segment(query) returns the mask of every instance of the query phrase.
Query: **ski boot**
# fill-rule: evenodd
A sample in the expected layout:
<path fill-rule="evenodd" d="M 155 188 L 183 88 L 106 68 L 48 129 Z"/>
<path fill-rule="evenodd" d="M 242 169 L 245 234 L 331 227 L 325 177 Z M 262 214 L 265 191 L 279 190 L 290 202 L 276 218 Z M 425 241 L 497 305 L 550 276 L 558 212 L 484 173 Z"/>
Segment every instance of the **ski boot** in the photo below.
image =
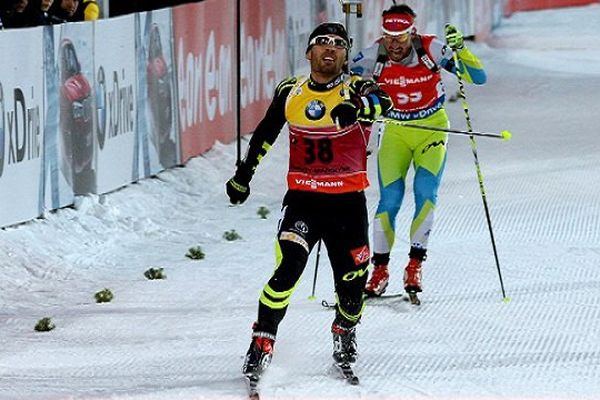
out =
<path fill-rule="evenodd" d="M 333 336 L 333 353 L 334 365 L 340 373 L 342 378 L 352 385 L 356 385 L 359 383 L 359 379 L 354 373 L 352 365 L 356 362 L 357 357 L 356 326 L 348 327 L 345 326 L 336 318 L 332 325 L 331 329 Z"/>
<path fill-rule="evenodd" d="M 245 358 L 242 370 L 243 374 L 248 377 L 255 377 L 258 379 L 260 376 L 269 365 L 271 361 L 274 343 L 275 339 L 275 335 L 266 332 L 256 331 L 252 335 L 252 341 Z"/>
<path fill-rule="evenodd" d="M 356 327 L 346 327 L 336 319 L 333 323 L 331 329 L 333 336 L 333 359 L 337 364 L 344 363 L 355 363 L 357 358 Z"/>
<path fill-rule="evenodd" d="M 404 278 L 404 287 L 409 297 L 410 302 L 415 305 L 420 305 L 420 300 L 417 295 L 417 293 L 422 292 L 421 283 L 421 276 L 422 260 L 411 258 L 408 264 L 405 269 Z"/>
<path fill-rule="evenodd" d="M 388 268 L 387 264 L 381 264 L 374 267 L 371 277 L 366 286 L 364 290 L 365 294 L 369 297 L 374 297 L 381 296 L 385 291 L 389 283 L 389 275 Z"/>

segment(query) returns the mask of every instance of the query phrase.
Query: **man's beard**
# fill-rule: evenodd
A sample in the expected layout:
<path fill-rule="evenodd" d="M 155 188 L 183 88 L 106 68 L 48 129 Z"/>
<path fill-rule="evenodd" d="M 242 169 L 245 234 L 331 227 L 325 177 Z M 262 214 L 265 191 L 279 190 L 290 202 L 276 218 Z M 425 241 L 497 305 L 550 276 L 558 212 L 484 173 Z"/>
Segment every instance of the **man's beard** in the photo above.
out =
<path fill-rule="evenodd" d="M 330 75 L 338 75 L 341 71 L 341 67 L 338 61 L 331 63 L 326 63 L 321 60 L 314 60 L 312 67 L 313 71 L 321 74 Z"/>

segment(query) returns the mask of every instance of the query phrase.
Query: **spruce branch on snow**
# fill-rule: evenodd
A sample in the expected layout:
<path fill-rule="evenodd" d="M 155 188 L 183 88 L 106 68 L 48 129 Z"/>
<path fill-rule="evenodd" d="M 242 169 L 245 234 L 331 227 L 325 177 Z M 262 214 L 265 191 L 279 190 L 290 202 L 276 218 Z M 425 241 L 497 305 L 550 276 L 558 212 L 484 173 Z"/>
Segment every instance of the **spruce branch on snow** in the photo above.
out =
<path fill-rule="evenodd" d="M 257 210 L 257 214 L 262 218 L 260 219 L 266 219 L 267 217 L 270 212 L 266 207 L 262 206 Z"/>
<path fill-rule="evenodd" d="M 152 267 L 150 268 L 144 272 L 144 276 L 149 280 L 153 280 L 166 279 L 166 273 L 164 273 L 163 268 L 158 268 Z"/>
<path fill-rule="evenodd" d="M 188 249 L 188 253 L 185 256 L 193 260 L 201 260 L 205 258 L 205 255 L 202 250 L 200 246 L 196 246 Z"/>
<path fill-rule="evenodd" d="M 40 319 L 34 327 L 35 331 L 42 332 L 47 332 L 53 330 L 55 327 L 55 325 L 49 317 L 45 317 L 41 319 Z"/>
<path fill-rule="evenodd" d="M 225 239 L 228 241 L 233 241 L 238 240 L 242 238 L 235 230 L 236 229 L 232 229 L 232 230 L 224 232 L 223 237 Z"/>
<path fill-rule="evenodd" d="M 107 288 L 104 289 L 95 293 L 95 299 L 97 303 L 104 303 L 111 302 L 114 296 L 111 290 Z"/>

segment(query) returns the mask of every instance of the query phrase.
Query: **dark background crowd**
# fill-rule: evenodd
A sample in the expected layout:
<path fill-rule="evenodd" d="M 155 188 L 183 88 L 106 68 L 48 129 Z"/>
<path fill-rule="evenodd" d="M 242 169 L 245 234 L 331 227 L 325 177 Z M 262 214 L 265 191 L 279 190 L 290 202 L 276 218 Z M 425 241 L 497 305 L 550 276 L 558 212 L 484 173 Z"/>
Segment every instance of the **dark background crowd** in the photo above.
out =
<path fill-rule="evenodd" d="M 199 2 L 192 0 L 109 0 L 110 16 L 116 16 L 136 12 L 153 10 L 177 5 L 186 3 Z"/>
<path fill-rule="evenodd" d="M 197 1 L 191 0 L 108 0 L 108 12 L 101 9 L 103 2 L 98 0 L 0 0 L 0 29 L 13 28 L 20 28 L 55 24 L 67 22 L 95 20 L 103 16 L 116 16 L 135 12 L 152 10 Z"/>

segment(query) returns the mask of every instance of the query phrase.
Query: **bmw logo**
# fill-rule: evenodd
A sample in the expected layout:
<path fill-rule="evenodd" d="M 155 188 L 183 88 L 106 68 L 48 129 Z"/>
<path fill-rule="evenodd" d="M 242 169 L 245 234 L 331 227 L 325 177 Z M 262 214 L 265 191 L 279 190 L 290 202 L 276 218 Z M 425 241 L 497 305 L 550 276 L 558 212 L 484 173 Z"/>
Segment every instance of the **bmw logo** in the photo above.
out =
<path fill-rule="evenodd" d="M 313 100 L 309 102 L 305 110 L 305 116 L 310 120 L 317 120 L 322 118 L 325 114 L 326 108 L 324 103 L 319 100 Z"/>

